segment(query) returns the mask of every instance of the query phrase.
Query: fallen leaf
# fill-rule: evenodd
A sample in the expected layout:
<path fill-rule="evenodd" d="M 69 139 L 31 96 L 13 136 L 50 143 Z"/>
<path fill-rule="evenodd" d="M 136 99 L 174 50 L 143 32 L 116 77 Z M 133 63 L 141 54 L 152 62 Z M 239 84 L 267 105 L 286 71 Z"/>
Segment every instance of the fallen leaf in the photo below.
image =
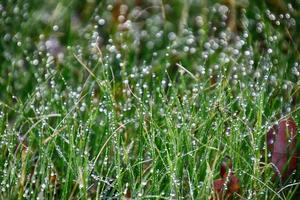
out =
<path fill-rule="evenodd" d="M 212 195 L 210 199 L 213 200 L 215 196 L 217 200 L 226 199 L 231 199 L 233 194 L 233 193 L 237 193 L 240 189 L 240 185 L 239 180 L 234 174 L 233 172 L 232 161 L 230 157 L 226 156 L 223 160 L 220 167 L 220 174 L 221 178 L 214 181 L 213 184 L 214 195 Z"/>
<path fill-rule="evenodd" d="M 293 172 L 297 167 L 297 158 L 299 153 L 296 146 L 297 144 L 297 128 L 296 124 L 292 118 L 290 118 L 281 120 L 278 125 L 274 125 L 267 133 L 267 148 L 271 155 L 271 162 L 274 166 L 276 175 L 280 178 L 281 181 L 285 181 Z"/>

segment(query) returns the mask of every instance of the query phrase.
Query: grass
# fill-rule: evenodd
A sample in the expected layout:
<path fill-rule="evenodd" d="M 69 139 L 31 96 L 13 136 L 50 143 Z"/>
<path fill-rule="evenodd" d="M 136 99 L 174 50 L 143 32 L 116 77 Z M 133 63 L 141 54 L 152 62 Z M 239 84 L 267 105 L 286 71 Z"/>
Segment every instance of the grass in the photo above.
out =
<path fill-rule="evenodd" d="M 200 1 L 196 0 L 148 1 L 82 1 L 50 0 L 42 3 L 37 0 L 5 0 L 0 3 L 0 150 L 0 199 L 199 199 L 209 199 L 212 194 L 213 181 L 219 177 L 220 163 L 226 155 L 232 157 L 234 173 L 240 180 L 241 191 L 234 195 L 234 199 L 296 199 L 299 194 L 299 169 L 284 183 L 274 182 L 272 165 L 267 162 L 266 132 L 282 118 L 292 116 L 298 125 L 300 121 L 299 101 L 300 67 L 299 59 L 300 1 L 283 2 L 277 1 Z"/>

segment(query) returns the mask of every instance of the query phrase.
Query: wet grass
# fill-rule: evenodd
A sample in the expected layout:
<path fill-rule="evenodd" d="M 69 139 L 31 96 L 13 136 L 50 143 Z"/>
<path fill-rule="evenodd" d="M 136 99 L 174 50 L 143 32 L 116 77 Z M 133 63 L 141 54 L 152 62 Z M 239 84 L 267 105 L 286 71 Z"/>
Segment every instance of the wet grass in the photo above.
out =
<path fill-rule="evenodd" d="M 240 179 L 240 191 L 233 196 L 237 199 L 296 199 L 299 194 L 299 169 L 284 184 L 272 179 L 274 173 L 272 165 L 267 161 L 266 132 L 282 118 L 292 116 L 298 125 L 300 121 L 299 103 L 300 99 L 300 65 L 299 61 L 300 3 L 295 1 L 289 3 L 277 1 L 178 1 L 108 1 L 49 1 L 42 3 L 37 0 L 5 0 L 0 3 L 0 186 L 0 199 L 189 199 L 209 199 L 212 194 L 213 180 L 219 178 L 220 163 L 226 155 L 232 158 L 235 175 Z"/>

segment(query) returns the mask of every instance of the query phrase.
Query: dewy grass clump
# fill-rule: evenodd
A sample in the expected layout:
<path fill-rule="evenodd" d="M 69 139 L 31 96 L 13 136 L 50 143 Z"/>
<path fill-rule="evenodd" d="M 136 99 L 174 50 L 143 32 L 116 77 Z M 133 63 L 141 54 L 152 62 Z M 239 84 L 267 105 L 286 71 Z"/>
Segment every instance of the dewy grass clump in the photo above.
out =
<path fill-rule="evenodd" d="M 200 0 L 134 0 L 97 0 L 81 1 L 51 0 L 43 2 L 36 0 L 5 0 L 0 3 L 0 199 L 211 199 L 297 199 L 300 195 L 299 151 L 300 99 L 300 1 Z"/>

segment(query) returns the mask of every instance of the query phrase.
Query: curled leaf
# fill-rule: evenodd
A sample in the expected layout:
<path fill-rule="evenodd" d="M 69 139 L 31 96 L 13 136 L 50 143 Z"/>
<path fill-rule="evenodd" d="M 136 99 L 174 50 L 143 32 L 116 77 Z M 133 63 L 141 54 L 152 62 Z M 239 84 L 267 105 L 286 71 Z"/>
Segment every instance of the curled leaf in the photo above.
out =
<path fill-rule="evenodd" d="M 297 142 L 297 128 L 296 124 L 292 118 L 290 118 L 281 120 L 278 125 L 274 125 L 267 133 L 267 148 L 271 155 L 271 162 L 274 166 L 276 174 L 280 179 L 281 181 L 285 181 L 293 172 L 297 167 L 297 161 L 298 151 L 296 146 Z"/>
<path fill-rule="evenodd" d="M 233 172 L 232 161 L 230 157 L 226 156 L 223 160 L 220 167 L 220 176 L 223 178 L 218 179 L 213 182 L 213 184 L 214 196 L 212 196 L 211 195 L 211 200 L 213 200 L 215 195 L 217 200 L 221 199 L 231 199 L 233 193 L 237 193 L 240 189 L 240 185 L 239 180 L 234 174 Z"/>

